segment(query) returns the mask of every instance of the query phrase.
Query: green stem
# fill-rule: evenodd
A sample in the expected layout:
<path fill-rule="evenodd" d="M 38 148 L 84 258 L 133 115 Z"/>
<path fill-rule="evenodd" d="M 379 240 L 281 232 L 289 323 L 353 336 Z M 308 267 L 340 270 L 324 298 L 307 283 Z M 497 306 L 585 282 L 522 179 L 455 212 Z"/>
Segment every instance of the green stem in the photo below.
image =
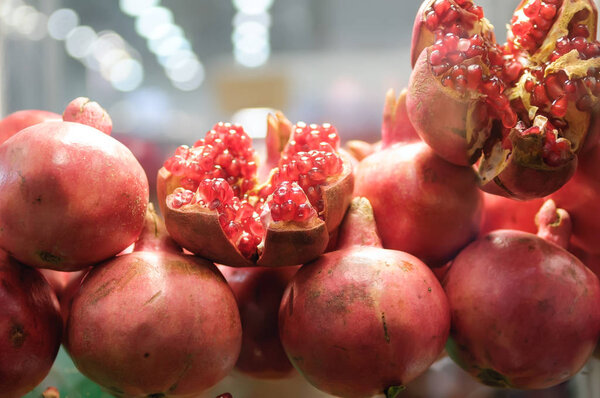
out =
<path fill-rule="evenodd" d="M 406 389 L 406 386 L 402 385 L 398 385 L 400 386 L 392 386 L 387 388 L 385 392 L 386 398 L 396 398 L 400 396 L 400 393 Z"/>

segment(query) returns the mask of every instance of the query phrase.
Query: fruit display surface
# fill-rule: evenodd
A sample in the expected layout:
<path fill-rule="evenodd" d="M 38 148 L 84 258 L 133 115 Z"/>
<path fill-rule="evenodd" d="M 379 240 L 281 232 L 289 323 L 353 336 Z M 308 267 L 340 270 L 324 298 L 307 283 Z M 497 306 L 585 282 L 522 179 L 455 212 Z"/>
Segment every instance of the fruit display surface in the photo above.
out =
<path fill-rule="evenodd" d="M 415 18 L 411 51 L 412 71 L 407 89 L 386 92 L 379 142 L 350 141 L 331 123 L 292 122 L 277 110 L 265 117 L 266 137 L 257 143 L 241 124 L 213 120 L 192 143 L 178 145 L 158 167 L 142 161 L 112 134 L 112 119 L 103 107 L 83 96 L 69 102 L 62 115 L 38 110 L 21 110 L 0 121 L 0 397 L 55 397 L 53 387 L 64 397 L 326 398 L 600 397 L 600 367 L 600 211 L 600 43 L 596 40 L 597 6 L 592 0 L 521 0 L 509 23 L 506 43 L 499 43 L 483 9 L 471 0 L 424 0 Z M 262 143 L 266 159 L 257 156 Z"/>

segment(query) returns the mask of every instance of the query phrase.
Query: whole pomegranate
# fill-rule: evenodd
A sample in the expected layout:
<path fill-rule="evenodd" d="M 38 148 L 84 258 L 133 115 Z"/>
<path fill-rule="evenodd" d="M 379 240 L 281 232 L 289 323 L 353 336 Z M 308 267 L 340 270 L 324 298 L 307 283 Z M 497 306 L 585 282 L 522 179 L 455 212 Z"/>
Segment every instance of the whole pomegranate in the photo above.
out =
<path fill-rule="evenodd" d="M 66 330 L 66 347 L 77 368 L 86 376 L 120 397 L 175 397 L 195 395 L 217 383 L 232 369 L 240 351 L 241 329 L 239 314 L 233 294 L 222 275 L 213 264 L 201 258 L 183 254 L 167 234 L 158 216 L 151 209 L 147 216 L 145 228 L 132 253 L 118 256 L 93 268 L 83 281 L 72 302 Z"/>
<path fill-rule="evenodd" d="M 52 112 L 40 110 L 22 110 L 13 113 L 0 120 L 0 144 L 1 144 L 16 133 L 25 128 L 42 122 L 54 120 L 59 121 L 61 120 L 61 116 Z"/>
<path fill-rule="evenodd" d="M 290 360 L 306 379 L 317 388 L 333 395 L 345 397 L 367 397 L 384 392 L 391 398 L 408 383 L 426 370 L 438 357 L 446 341 L 450 325 L 448 304 L 442 288 L 430 269 L 422 262 L 410 254 L 382 248 L 376 231 L 372 209 L 365 198 L 354 198 L 340 232 L 340 250 L 324 254 L 318 259 L 301 267 L 285 290 L 279 312 L 279 322 L 281 341 Z"/>
<path fill-rule="evenodd" d="M 591 113 L 597 108 L 600 89 L 600 45 L 596 40 L 597 10 L 593 0 L 523 0 L 515 11 L 509 27 L 507 44 L 499 45 L 496 41 L 491 24 L 484 18 L 482 9 L 470 0 L 425 0 L 416 16 L 411 53 L 414 69 L 411 75 L 407 100 L 408 114 L 418 134 L 444 159 L 460 165 L 476 164 L 483 189 L 491 193 L 522 199 L 542 197 L 554 192 L 568 181 L 575 171 L 578 152 L 582 149 L 590 124 Z"/>
<path fill-rule="evenodd" d="M 259 184 L 257 176 L 258 160 L 250 138 L 241 126 L 227 123 L 218 123 L 202 138 L 191 147 L 180 146 L 159 172 L 157 186 L 158 198 L 167 228 L 173 239 L 189 251 L 225 265 L 243 267 L 256 265 L 263 266 L 297 265 L 314 259 L 326 249 L 329 235 L 340 223 L 351 197 L 353 186 L 353 175 L 350 161 L 338 153 L 339 137 L 335 128 L 329 124 L 321 125 L 298 123 L 291 128 L 280 115 L 269 119 L 269 129 L 280 129 L 278 142 L 268 144 L 268 148 L 284 146 L 277 162 L 278 167 L 272 169 L 266 182 Z M 275 163 L 273 154 L 269 152 L 269 161 Z"/>
<path fill-rule="evenodd" d="M 94 128 L 82 124 L 69 122 L 46 122 L 26 128 L 0 145 L 0 242 L 0 246 L 20 261 L 28 265 L 65 271 L 78 270 L 117 254 L 135 241 L 141 230 L 148 201 L 148 181 L 142 168 L 128 149 L 116 140 Z"/>
<path fill-rule="evenodd" d="M 275 268 L 263 267 L 234 268 L 221 265 L 220 269 L 233 291 L 237 301 L 243 330 L 241 351 L 235 368 L 243 373 L 257 378 L 272 379 L 284 378 L 293 374 L 293 368 L 284 351 L 279 337 L 278 322 L 278 315 L 279 307 L 284 290 L 299 267 L 279 267 Z"/>
<path fill-rule="evenodd" d="M 378 230 L 385 248 L 404 251 L 416 256 L 433 268 L 440 266 L 452 258 L 456 253 L 477 236 L 481 218 L 482 194 L 478 188 L 476 176 L 472 169 L 452 164 L 437 156 L 431 148 L 422 141 L 402 142 L 403 137 L 396 138 L 391 134 L 386 134 L 392 136 L 385 140 L 381 150 L 370 155 L 362 160 L 356 170 L 354 195 L 365 197 L 372 203 Z M 394 123 L 406 123 L 401 119 L 392 119 L 388 113 L 396 107 L 385 104 L 382 132 L 399 131 L 394 127 Z M 388 96 L 388 102 L 395 99 Z"/>
<path fill-rule="evenodd" d="M 580 370 L 592 354 L 600 335 L 600 284 L 597 277 L 574 256 L 560 246 L 568 243 L 570 220 L 564 210 L 557 210 L 554 202 L 548 201 L 537 216 L 540 227 L 538 235 L 516 230 L 497 230 L 475 241 L 458 254 L 445 277 L 443 284 L 449 300 L 452 317 L 452 326 L 446 350 L 456 363 L 483 383 L 491 386 L 524 389 L 546 388 L 564 382 Z"/>
<path fill-rule="evenodd" d="M 592 254 L 600 254 L 600 245 L 598 244 L 600 235 L 600 202 L 599 198 L 600 192 L 600 145 L 596 145 L 587 152 L 580 155 L 580 161 L 576 172 L 572 179 L 562 188 L 550 196 L 559 206 L 567 210 L 573 219 L 573 234 L 571 239 L 574 245 Z"/>
<path fill-rule="evenodd" d="M 0 337 L 0 396 L 7 398 L 20 398 L 39 384 L 48 373 L 56 357 L 61 341 L 62 324 L 56 299 L 50 287 L 38 270 L 22 265 L 0 250 Z"/>

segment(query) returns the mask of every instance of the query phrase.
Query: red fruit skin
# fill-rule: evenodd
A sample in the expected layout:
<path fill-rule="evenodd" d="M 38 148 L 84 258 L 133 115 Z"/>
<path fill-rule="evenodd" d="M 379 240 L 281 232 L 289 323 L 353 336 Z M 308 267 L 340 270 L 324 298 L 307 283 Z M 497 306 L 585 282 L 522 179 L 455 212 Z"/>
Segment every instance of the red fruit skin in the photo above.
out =
<path fill-rule="evenodd" d="M 70 102 L 65 109 L 62 117 L 64 121 L 81 123 L 95 128 L 110 136 L 112 130 L 112 120 L 106 111 L 96 102 L 92 101 L 88 98 L 84 97 L 78 97 Z"/>
<path fill-rule="evenodd" d="M 23 110 L 12 113 L 0 121 L 0 145 L 15 134 L 23 129 L 33 125 L 47 121 L 53 121 L 51 120 L 60 121 L 61 119 L 61 115 L 51 112 L 40 110 Z"/>
<path fill-rule="evenodd" d="M 64 122 L 47 122 L 26 128 L 0 146 L 0 246 L 22 262 L 31 266 L 67 271 L 78 270 L 117 254 L 136 240 L 142 228 L 149 194 L 147 178 L 142 168 L 130 151 L 121 143 L 91 127 L 76 123 Z"/>
<path fill-rule="evenodd" d="M 596 276 L 575 257 L 563 249 L 532 234 L 511 230 L 497 230 L 474 242 L 462 251 L 453 262 L 443 283 L 452 313 L 452 327 L 447 350 L 457 364 L 484 383 L 492 386 L 525 389 L 547 388 L 567 380 L 582 368 L 592 353 L 600 335 L 600 285 Z"/>
<path fill-rule="evenodd" d="M 62 325 L 56 299 L 50 287 L 38 270 L 24 266 L 8 256 L 5 252 L 0 251 L 0 307 L 0 365 L 0 390 L 3 398 L 18 398 L 23 396 L 41 382 L 48 373 L 56 357 L 60 345 Z"/>
<path fill-rule="evenodd" d="M 519 230 L 532 233 L 537 233 L 537 228 L 534 217 L 544 202 L 543 198 L 534 199 L 527 201 L 521 201 L 483 192 L 483 212 L 480 229 L 479 236 L 483 236 L 492 231 L 498 229 L 508 229 Z"/>
<path fill-rule="evenodd" d="M 235 299 L 223 276 L 213 264 L 201 258 L 168 251 L 147 250 L 119 256 L 92 269 L 73 298 L 67 326 L 66 347 L 78 369 L 85 375 L 106 388 L 113 394 L 124 397 L 144 397 L 148 396 L 175 397 L 196 395 L 219 381 L 232 369 L 238 356 L 241 342 L 241 326 Z"/>
<path fill-rule="evenodd" d="M 588 151 L 580 155 L 578 167 L 573 177 L 559 190 L 550 196 L 556 203 L 557 207 L 565 209 L 571 216 L 573 227 L 571 242 L 586 251 L 595 254 L 600 254 L 600 200 L 600 145 L 596 145 Z"/>
<path fill-rule="evenodd" d="M 301 267 L 287 287 L 282 300 L 279 314 L 281 339 L 290 360 L 309 382 L 318 388 L 333 395 L 347 397 L 368 397 L 383 392 L 389 387 L 406 384 L 423 372 L 437 359 L 447 339 L 449 328 L 449 312 L 447 300 L 439 283 L 428 267 L 415 257 L 405 253 L 373 247 L 355 246 L 323 255 L 315 261 Z"/>
<path fill-rule="evenodd" d="M 278 268 L 260 267 L 238 268 L 220 266 L 219 268 L 231 287 L 237 300 L 243 330 L 241 351 L 235 368 L 243 373 L 256 378 L 267 379 L 277 379 L 292 376 L 294 368 L 288 359 L 281 344 L 278 327 L 278 315 L 279 307 L 283 293 L 287 285 L 299 267 L 282 267 Z"/>
<path fill-rule="evenodd" d="M 70 272 L 57 271 L 49 269 L 40 269 L 40 271 L 50 285 L 55 294 L 60 301 L 63 295 L 73 280 L 80 280 L 86 272 L 85 270 Z"/>
<path fill-rule="evenodd" d="M 360 163 L 355 175 L 355 196 L 364 196 L 370 201 L 374 211 L 378 231 L 385 248 L 404 251 L 418 257 L 431 267 L 441 266 L 477 236 L 480 223 L 483 202 L 475 174 L 471 168 L 453 165 L 436 156 L 427 144 L 421 142 L 405 145 L 397 144 L 368 156 Z"/>

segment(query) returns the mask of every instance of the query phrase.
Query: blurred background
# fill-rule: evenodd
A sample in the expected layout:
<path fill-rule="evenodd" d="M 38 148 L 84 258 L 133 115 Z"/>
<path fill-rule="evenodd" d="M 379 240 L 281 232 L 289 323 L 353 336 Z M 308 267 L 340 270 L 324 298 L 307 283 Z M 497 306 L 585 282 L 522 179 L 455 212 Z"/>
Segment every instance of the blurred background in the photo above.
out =
<path fill-rule="evenodd" d="M 414 17 L 420 4 L 419 0 L 304 0 L 115 0 L 93 1 L 61 0 L 0 0 L 0 114 L 4 115 L 20 109 L 44 109 L 60 113 L 71 99 L 80 96 L 90 97 L 105 107 L 113 118 L 115 133 L 132 135 L 161 143 L 190 144 L 205 134 L 215 122 L 229 120 L 243 122 L 252 135 L 259 138 L 265 129 L 265 107 L 281 109 L 291 121 L 330 122 L 337 126 L 343 139 L 362 138 L 375 139 L 379 132 L 384 95 L 388 88 L 400 89 L 407 84 L 410 71 L 409 52 Z M 498 40 L 504 40 L 505 28 L 518 0 L 478 1 L 497 28 Z"/>

